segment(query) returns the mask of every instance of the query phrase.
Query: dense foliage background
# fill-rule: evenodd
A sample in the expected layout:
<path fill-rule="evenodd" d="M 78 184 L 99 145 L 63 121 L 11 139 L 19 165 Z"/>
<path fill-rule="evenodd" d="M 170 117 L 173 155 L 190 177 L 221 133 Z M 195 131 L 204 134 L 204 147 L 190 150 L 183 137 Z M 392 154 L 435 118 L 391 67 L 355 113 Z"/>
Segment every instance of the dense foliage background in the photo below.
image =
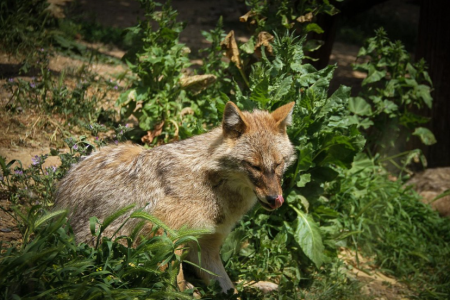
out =
<path fill-rule="evenodd" d="M 272 214 L 257 207 L 240 222 L 224 244 L 221 255 L 242 299 L 353 299 L 370 298 L 348 274 L 339 255 L 345 248 L 372 258 L 373 267 L 398 278 L 407 285 L 412 299 L 447 299 L 450 294 L 450 220 L 441 218 L 428 206 L 421 203 L 418 194 L 404 184 L 409 176 L 408 165 L 413 161 L 426 162 L 420 151 L 399 149 L 411 135 L 417 135 L 426 145 L 435 143 L 434 135 L 422 125 L 428 121 L 418 113 L 423 106 L 432 107 L 431 83 L 424 60 L 414 64 L 401 42 L 392 42 L 383 29 L 378 29 L 359 52 L 367 61 L 354 67 L 367 74 L 360 93 L 352 98 L 349 87 L 341 86 L 330 95 L 329 87 L 336 65 L 317 70 L 311 63 L 309 54 L 321 45 L 311 34 L 324 31 L 315 20 L 322 14 L 334 15 L 339 12 L 328 0 L 302 1 L 247 1 L 248 11 L 241 21 L 247 22 L 252 33 L 246 43 L 237 43 L 233 31 L 226 33 L 220 18 L 215 29 L 202 33 L 212 46 L 199 51 L 203 62 L 200 68 L 190 69 L 190 52 L 178 39 L 185 25 L 177 21 L 177 14 L 168 2 L 163 5 L 149 0 L 140 0 L 145 16 L 137 25 L 118 35 L 109 29 L 103 34 L 119 38 L 128 50 L 123 59 L 131 72 L 119 75 L 115 80 L 103 78 L 83 67 L 76 72 L 74 86 L 65 85 L 66 73 L 55 75 L 47 69 L 49 55 L 56 52 L 85 57 L 88 65 L 94 59 L 84 46 L 73 38 L 73 29 L 84 30 L 86 36 L 100 40 L 86 30 L 94 27 L 68 19 L 59 22 L 49 14 L 46 1 L 2 1 L 1 38 L 6 50 L 20 56 L 23 61 L 22 73 L 31 70 L 38 73 L 33 81 L 9 80 L 3 87 L 13 95 L 5 107 L 13 115 L 25 109 L 38 111 L 52 123 L 51 115 L 63 116 L 65 124 L 55 124 L 55 133 L 65 151 L 52 150 L 49 154 L 59 156 L 62 163 L 59 167 L 43 167 L 48 155 L 35 156 L 31 168 L 26 168 L 18 161 L 8 161 L 0 157 L 2 188 L 13 205 L 11 210 L 3 209 L 15 218 L 23 236 L 22 241 L 9 244 L 0 243 L 0 293 L 4 299 L 131 299 L 192 298 L 193 290 L 179 291 L 175 280 L 183 256 L 177 251 L 188 241 L 197 239 L 202 230 L 188 229 L 175 232 L 154 218 L 136 210 L 131 217 L 156 224 L 155 230 L 163 229 L 164 235 L 146 239 L 135 248 L 130 247 L 138 237 L 139 226 L 130 237 L 102 236 L 103 230 L 123 213 L 136 209 L 132 206 L 122 208 L 106 220 L 91 219 L 91 231 L 97 242 L 95 247 L 76 243 L 67 220 L 67 211 L 52 211 L 54 185 L 79 158 L 108 143 L 129 140 L 151 147 L 200 134 L 220 124 L 225 103 L 232 100 L 242 109 L 273 109 L 295 100 L 294 122 L 287 132 L 297 151 L 298 159 L 286 174 L 283 185 L 287 203 Z M 194 281 L 197 295 L 207 299 L 236 299 L 239 295 L 221 295 L 216 284 L 208 286 Z M 243 283 L 266 279 L 280 284 L 277 292 L 265 295 Z M 117 117 L 113 109 L 100 106 L 111 90 L 121 92 L 116 102 Z M 82 134 L 69 132 L 75 124 Z"/>

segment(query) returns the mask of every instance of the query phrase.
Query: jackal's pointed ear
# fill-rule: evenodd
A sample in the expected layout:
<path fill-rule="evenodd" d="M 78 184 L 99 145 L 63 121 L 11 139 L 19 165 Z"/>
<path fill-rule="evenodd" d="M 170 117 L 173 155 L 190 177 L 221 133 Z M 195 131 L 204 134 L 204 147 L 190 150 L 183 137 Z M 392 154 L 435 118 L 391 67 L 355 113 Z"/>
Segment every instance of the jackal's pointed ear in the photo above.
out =
<path fill-rule="evenodd" d="M 235 104 L 231 102 L 227 102 L 224 112 L 222 124 L 224 135 L 228 137 L 234 138 L 238 138 L 241 134 L 245 132 L 248 126 L 245 118 L 242 113 L 239 109 Z"/>
<path fill-rule="evenodd" d="M 291 102 L 287 104 L 280 107 L 273 112 L 272 111 L 272 116 L 275 120 L 280 131 L 283 133 L 286 131 L 286 127 L 291 125 L 292 123 L 292 118 L 293 110 L 295 103 L 296 102 Z"/>

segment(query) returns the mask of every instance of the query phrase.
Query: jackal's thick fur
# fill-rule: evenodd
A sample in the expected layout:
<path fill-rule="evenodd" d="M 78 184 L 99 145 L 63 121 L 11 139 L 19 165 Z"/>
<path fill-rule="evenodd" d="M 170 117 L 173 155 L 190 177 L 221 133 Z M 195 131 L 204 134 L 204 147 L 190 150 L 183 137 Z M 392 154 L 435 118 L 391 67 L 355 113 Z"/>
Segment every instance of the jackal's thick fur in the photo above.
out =
<path fill-rule="evenodd" d="M 293 148 L 286 133 L 286 126 L 290 125 L 294 103 L 287 104 L 270 113 L 264 111 L 242 112 L 230 101 L 225 108 L 222 126 L 202 135 L 178 142 L 146 150 L 139 146 L 126 145 L 105 147 L 91 155 L 73 167 L 59 185 L 56 195 L 56 206 L 72 208 L 71 224 L 79 242 L 91 242 L 92 238 L 89 227 L 89 218 L 94 215 L 101 220 L 120 208 L 133 203 L 155 216 L 175 230 L 185 225 L 194 228 L 209 229 L 211 233 L 200 238 L 202 267 L 218 275 L 218 278 L 205 272 L 198 273 L 208 284 L 210 279 L 217 279 L 224 291 L 233 288 L 233 284 L 226 273 L 219 256 L 220 247 L 238 220 L 258 202 L 267 210 L 277 209 L 283 202 L 281 184 L 282 175 L 295 158 Z M 126 216 L 111 225 L 104 234 L 111 234 L 117 230 Z M 132 222 L 124 226 L 118 234 L 129 234 L 133 226 Z M 190 251 L 187 259 L 199 264 L 196 251 Z M 149 228 L 143 230 L 142 234 L 148 234 Z"/>

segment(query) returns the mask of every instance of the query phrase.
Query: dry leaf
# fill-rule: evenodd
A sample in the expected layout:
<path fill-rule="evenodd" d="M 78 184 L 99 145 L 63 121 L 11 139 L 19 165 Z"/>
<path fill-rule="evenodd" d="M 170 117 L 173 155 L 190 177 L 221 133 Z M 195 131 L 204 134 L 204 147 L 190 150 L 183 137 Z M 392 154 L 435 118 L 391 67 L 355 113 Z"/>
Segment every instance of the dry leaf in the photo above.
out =
<path fill-rule="evenodd" d="M 66 17 L 64 13 L 64 9 L 63 7 L 68 0 L 48 0 L 47 3 L 49 4 L 45 10 L 50 12 L 49 13 L 54 17 L 60 19 L 62 19 Z"/>
<path fill-rule="evenodd" d="M 301 23 L 307 22 L 311 22 L 313 18 L 313 14 L 314 13 L 310 12 L 305 15 L 303 15 L 297 18 L 296 20 Z"/>
<path fill-rule="evenodd" d="M 161 135 L 164 124 L 164 121 L 160 122 L 162 123 L 156 125 L 153 130 L 149 131 L 147 131 L 147 135 L 143 136 L 141 139 L 142 142 L 146 144 L 151 144 L 154 138 L 160 135 Z"/>
<path fill-rule="evenodd" d="M 194 110 L 190 107 L 186 107 L 184 108 L 183 108 L 180 114 L 182 117 L 186 115 L 193 115 L 195 114 Z"/>
<path fill-rule="evenodd" d="M 199 93 L 205 89 L 210 85 L 216 81 L 216 76 L 211 74 L 205 74 L 205 75 L 183 76 L 180 80 L 180 84 L 183 89 L 189 90 L 195 95 Z"/>
<path fill-rule="evenodd" d="M 270 43 L 274 40 L 274 36 L 267 32 L 263 31 L 259 33 L 257 38 L 257 42 L 254 49 L 255 50 L 255 54 L 260 57 L 261 55 L 261 49 L 260 51 L 261 46 L 264 46 L 266 51 L 271 55 L 273 55 L 273 49 L 271 44 Z"/>
<path fill-rule="evenodd" d="M 252 17 L 252 16 L 256 15 L 256 13 L 252 11 L 247 12 L 245 15 L 244 15 L 239 18 L 240 22 L 247 22 L 248 18 Z"/>
<path fill-rule="evenodd" d="M 239 50 L 234 36 L 234 32 L 232 29 L 227 36 L 225 38 L 220 44 L 222 48 L 222 50 L 226 50 L 226 51 L 225 55 L 233 62 L 234 62 L 239 69 L 242 69 L 242 64 L 240 59 Z"/>

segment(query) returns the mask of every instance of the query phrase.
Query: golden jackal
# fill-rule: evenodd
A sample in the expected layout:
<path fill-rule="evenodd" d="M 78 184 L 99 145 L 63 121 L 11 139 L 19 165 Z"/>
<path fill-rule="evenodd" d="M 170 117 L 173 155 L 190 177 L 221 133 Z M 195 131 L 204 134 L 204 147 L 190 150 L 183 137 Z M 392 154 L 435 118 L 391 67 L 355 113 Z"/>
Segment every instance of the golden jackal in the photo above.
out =
<path fill-rule="evenodd" d="M 224 240 L 241 217 L 246 213 L 258 202 L 267 210 L 275 210 L 283 204 L 281 184 L 282 175 L 295 159 L 294 149 L 286 133 L 286 126 L 290 125 L 294 103 L 287 104 L 270 113 L 263 111 L 241 112 L 235 104 L 228 102 L 225 108 L 222 126 L 204 134 L 192 138 L 146 150 L 139 146 L 126 145 L 105 147 L 89 156 L 73 167 L 59 185 L 56 195 L 56 204 L 60 207 L 72 207 L 71 224 L 79 242 L 91 242 L 92 238 L 89 227 L 89 217 L 95 216 L 102 220 L 119 208 L 133 203 L 160 219 L 173 229 L 177 229 L 185 225 L 194 228 L 208 229 L 212 234 L 203 235 L 199 240 L 201 248 L 201 266 L 219 277 L 200 271 L 198 275 L 207 283 L 212 279 L 217 279 L 224 292 L 234 287 L 225 271 L 219 255 L 220 248 Z M 106 228 L 105 235 L 115 233 L 127 216 Z M 133 227 L 133 223 L 127 223 L 118 233 L 127 235 Z M 191 250 L 186 259 L 198 264 L 198 255 Z M 141 234 L 148 234 L 150 229 L 144 230 Z"/>

